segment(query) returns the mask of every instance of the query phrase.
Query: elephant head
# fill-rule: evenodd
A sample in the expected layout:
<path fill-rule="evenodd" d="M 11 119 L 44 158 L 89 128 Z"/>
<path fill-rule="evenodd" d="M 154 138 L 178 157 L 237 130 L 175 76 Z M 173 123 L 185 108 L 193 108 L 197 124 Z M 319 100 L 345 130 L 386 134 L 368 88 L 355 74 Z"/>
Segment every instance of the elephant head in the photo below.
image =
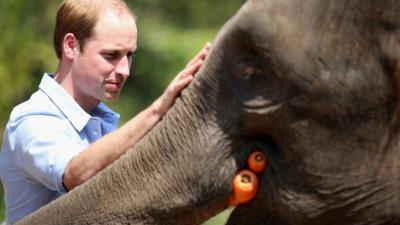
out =
<path fill-rule="evenodd" d="M 390 224 L 398 222 L 400 217 L 399 147 L 398 70 L 400 50 L 399 46 L 400 4 L 395 0 L 380 1 L 368 0 L 305 1 L 301 0 L 248 0 L 235 16 L 230 19 L 217 36 L 205 63 L 190 86 L 182 94 L 161 122 L 124 156 L 86 183 L 27 217 L 19 224 L 198 224 L 227 207 L 228 199 L 232 191 L 231 182 L 236 172 L 246 167 L 246 158 L 254 148 L 261 148 L 269 158 L 268 169 L 260 175 L 261 185 L 256 198 L 248 204 L 236 207 L 227 224 L 245 225 L 278 224 Z"/>
<path fill-rule="evenodd" d="M 273 147 L 265 148 L 270 162 L 268 170 L 263 174 L 260 192 L 257 199 L 251 203 L 235 210 L 228 224 L 397 224 L 400 220 L 400 194 L 399 169 L 400 163 L 398 93 L 399 88 L 400 32 L 400 4 L 395 1 L 379 1 L 339 0 L 335 1 L 268 0 L 264 1 L 249 1 L 232 20 L 217 44 L 222 50 L 219 74 L 227 87 L 218 90 L 227 94 L 231 112 L 236 112 L 237 131 L 250 137 L 264 137 L 273 143 Z"/>

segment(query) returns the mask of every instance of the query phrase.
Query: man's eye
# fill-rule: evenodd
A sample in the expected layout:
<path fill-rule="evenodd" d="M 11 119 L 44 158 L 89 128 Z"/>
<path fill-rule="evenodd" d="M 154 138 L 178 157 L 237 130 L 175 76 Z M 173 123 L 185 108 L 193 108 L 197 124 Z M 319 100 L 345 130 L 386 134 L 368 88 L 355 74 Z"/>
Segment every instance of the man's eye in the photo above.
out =
<path fill-rule="evenodd" d="M 130 52 L 127 54 L 128 59 L 130 59 L 134 58 L 135 54 L 136 53 Z"/>
<path fill-rule="evenodd" d="M 127 55 L 129 66 L 131 67 L 133 59 L 135 55 L 133 52 L 129 52 Z"/>
<path fill-rule="evenodd" d="M 119 54 L 117 53 L 105 53 L 104 52 L 103 57 L 108 60 L 113 60 L 118 58 L 119 56 Z"/>

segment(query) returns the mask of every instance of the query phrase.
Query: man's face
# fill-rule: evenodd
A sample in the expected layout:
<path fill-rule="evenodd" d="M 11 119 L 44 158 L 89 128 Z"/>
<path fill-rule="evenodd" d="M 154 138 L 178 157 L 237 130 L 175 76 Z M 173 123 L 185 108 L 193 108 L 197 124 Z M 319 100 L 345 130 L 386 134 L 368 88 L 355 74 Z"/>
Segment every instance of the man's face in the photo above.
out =
<path fill-rule="evenodd" d="M 118 15 L 111 10 L 100 15 L 99 21 L 95 27 L 93 37 L 87 40 L 85 47 L 77 57 L 72 68 L 74 87 L 74 95 L 76 100 L 81 103 L 84 108 L 88 109 L 96 106 L 101 101 L 117 99 L 130 71 L 131 56 L 136 49 L 137 37 L 137 29 L 134 19 L 130 15 L 126 13 Z"/>

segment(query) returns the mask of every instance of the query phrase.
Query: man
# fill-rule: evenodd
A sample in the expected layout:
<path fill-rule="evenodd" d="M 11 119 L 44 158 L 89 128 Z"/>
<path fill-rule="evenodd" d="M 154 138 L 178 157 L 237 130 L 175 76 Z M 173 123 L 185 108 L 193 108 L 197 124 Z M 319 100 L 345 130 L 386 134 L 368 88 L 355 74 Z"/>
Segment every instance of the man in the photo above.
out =
<path fill-rule="evenodd" d="M 149 107 L 118 129 L 117 124 L 119 116 L 101 102 L 117 99 L 130 71 L 131 58 L 136 49 L 137 30 L 133 13 L 122 0 L 65 0 L 58 11 L 54 39 L 54 46 L 60 62 L 55 74 L 45 74 L 39 86 L 39 90 L 32 95 L 30 99 L 14 108 L 6 128 L 0 159 L 0 174 L 5 190 L 7 224 L 12 224 L 23 217 L 86 181 L 117 159 L 128 149 L 134 145 L 158 122 L 171 106 L 179 92 L 191 82 L 194 75 L 201 66 L 209 48 L 209 43 L 199 53 L 171 83 L 163 94 Z"/>

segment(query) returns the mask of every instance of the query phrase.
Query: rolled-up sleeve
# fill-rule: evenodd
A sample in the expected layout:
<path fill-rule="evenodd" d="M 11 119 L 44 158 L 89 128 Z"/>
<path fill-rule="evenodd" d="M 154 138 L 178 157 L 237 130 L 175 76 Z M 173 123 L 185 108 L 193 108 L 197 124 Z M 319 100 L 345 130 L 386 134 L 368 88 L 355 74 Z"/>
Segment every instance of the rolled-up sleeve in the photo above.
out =
<path fill-rule="evenodd" d="M 47 187 L 48 189 L 62 193 L 66 193 L 62 184 L 62 180 L 65 169 L 71 159 L 89 145 L 80 139 L 77 132 L 71 132 L 71 129 L 74 129 L 69 123 L 61 118 L 49 115 L 35 115 L 22 118 L 14 124 L 15 129 L 9 129 L 9 131 L 16 141 L 14 151 L 15 160 L 19 167 L 24 170 L 26 174 Z"/>

